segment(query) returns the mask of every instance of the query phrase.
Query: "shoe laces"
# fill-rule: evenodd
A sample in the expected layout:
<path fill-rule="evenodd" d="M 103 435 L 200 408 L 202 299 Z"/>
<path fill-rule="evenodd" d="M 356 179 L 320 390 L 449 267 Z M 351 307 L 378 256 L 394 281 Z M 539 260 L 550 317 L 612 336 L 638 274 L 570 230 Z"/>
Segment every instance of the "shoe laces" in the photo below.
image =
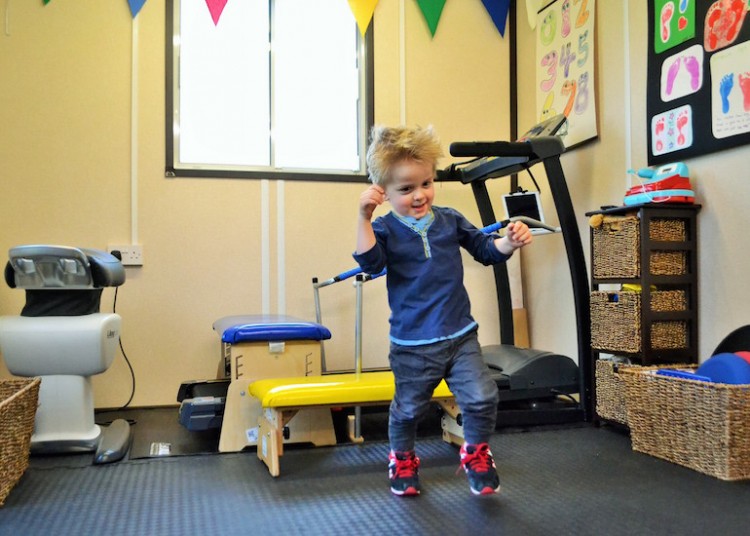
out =
<path fill-rule="evenodd" d="M 467 469 L 480 473 L 484 473 L 489 471 L 493 463 L 488 443 L 482 443 L 477 445 L 476 445 L 473 452 L 469 452 L 467 448 L 464 448 L 462 452 L 461 462 L 457 474 L 461 468 Z"/>
<path fill-rule="evenodd" d="M 415 475 L 420 464 L 419 458 L 413 454 L 409 455 L 410 454 L 403 455 L 399 453 L 393 456 L 392 460 L 394 463 L 393 473 L 395 477 L 402 478 L 409 478 L 415 476 Z"/>

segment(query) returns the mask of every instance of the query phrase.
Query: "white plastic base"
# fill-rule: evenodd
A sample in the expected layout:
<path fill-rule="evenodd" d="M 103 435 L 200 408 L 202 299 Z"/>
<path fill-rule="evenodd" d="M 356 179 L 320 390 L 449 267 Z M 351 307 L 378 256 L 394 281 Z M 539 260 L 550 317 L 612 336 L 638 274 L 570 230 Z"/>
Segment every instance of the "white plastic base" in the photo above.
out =
<path fill-rule="evenodd" d="M 35 427 L 31 440 L 31 448 L 33 453 L 54 453 L 92 451 L 96 449 L 101 435 L 100 427 L 94 423 L 93 395 L 90 377 L 74 376 L 42 376 L 39 394 L 39 406 L 36 414 Z"/>

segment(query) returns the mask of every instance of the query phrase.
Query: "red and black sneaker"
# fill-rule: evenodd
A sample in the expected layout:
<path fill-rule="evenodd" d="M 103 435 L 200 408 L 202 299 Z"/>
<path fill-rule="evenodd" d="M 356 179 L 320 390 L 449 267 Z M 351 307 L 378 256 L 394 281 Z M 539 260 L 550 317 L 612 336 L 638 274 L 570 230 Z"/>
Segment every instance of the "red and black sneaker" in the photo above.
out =
<path fill-rule="evenodd" d="M 389 455 L 389 468 L 390 488 L 392 493 L 399 496 L 412 496 L 420 494 L 420 490 L 418 472 L 420 461 L 413 451 L 403 452 L 397 452 L 391 451 Z"/>
<path fill-rule="evenodd" d="M 467 475 L 472 493 L 476 495 L 486 495 L 496 493 L 500 491 L 500 484 L 496 469 L 496 466 L 491 452 L 488 443 L 482 443 L 477 445 L 465 444 L 461 447 L 460 452 L 461 466 L 465 471 Z"/>

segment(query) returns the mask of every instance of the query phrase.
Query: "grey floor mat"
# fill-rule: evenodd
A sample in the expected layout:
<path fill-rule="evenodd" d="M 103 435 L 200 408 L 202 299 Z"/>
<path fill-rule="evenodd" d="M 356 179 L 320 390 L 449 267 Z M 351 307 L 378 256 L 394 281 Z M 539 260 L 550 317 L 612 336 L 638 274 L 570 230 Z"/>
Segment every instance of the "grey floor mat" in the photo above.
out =
<path fill-rule="evenodd" d="M 396 498 L 388 492 L 385 464 L 387 445 L 383 440 L 337 447 L 288 449 L 282 460 L 282 477 L 273 479 L 253 452 L 135 460 L 107 466 L 49 466 L 36 459 L 0 511 L 0 534 L 156 534 L 160 535 L 209 534 L 419 534 L 746 534 L 750 515 L 750 483 L 726 483 L 630 450 L 629 437 L 606 428 L 580 428 L 496 434 L 491 442 L 503 484 L 502 495 L 481 498 L 470 495 L 463 475 L 456 475 L 457 449 L 433 437 L 419 441 L 423 495 L 412 499 Z"/>

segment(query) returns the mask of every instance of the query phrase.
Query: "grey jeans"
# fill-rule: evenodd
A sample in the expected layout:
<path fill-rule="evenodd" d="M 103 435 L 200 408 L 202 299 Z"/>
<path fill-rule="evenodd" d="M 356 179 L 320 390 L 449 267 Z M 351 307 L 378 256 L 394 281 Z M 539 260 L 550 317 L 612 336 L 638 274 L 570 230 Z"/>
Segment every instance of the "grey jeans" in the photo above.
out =
<path fill-rule="evenodd" d="M 417 422 L 429 407 L 432 393 L 440 381 L 444 378 L 455 397 L 462 414 L 465 442 L 472 444 L 487 442 L 495 427 L 498 399 L 498 390 L 482 357 L 476 330 L 458 338 L 420 346 L 403 346 L 391 342 L 389 359 L 395 378 L 396 393 L 390 406 L 389 423 L 389 439 L 392 450 L 401 452 L 414 450 Z"/>

